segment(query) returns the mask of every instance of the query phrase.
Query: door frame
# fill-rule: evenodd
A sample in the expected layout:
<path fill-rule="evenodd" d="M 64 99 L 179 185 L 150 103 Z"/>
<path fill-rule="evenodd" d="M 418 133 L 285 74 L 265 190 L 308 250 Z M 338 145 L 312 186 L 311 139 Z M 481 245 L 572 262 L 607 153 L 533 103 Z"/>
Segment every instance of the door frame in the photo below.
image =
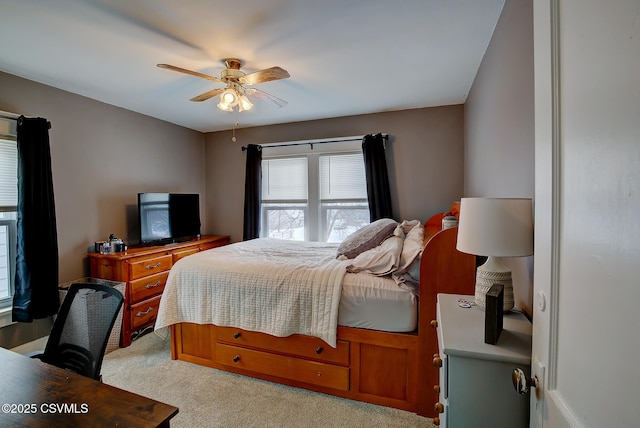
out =
<path fill-rule="evenodd" d="M 561 174 L 562 155 L 561 124 L 561 101 L 560 10 L 560 0 L 534 1 L 534 56 L 535 98 L 535 226 L 534 303 L 532 361 L 531 373 L 538 381 L 538 386 L 531 394 L 530 427 L 542 428 L 546 425 L 556 427 L 581 427 L 580 423 L 568 406 L 557 386 L 557 364 L 560 274 L 561 218 L 562 211 Z"/>

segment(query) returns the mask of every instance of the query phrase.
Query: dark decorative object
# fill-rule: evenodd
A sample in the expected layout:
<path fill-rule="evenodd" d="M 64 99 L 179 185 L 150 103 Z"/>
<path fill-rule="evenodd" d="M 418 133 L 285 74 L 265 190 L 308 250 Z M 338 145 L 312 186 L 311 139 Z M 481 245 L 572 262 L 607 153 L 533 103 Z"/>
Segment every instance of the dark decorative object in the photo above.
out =
<path fill-rule="evenodd" d="M 504 285 L 500 284 L 494 284 L 489 289 L 486 294 L 485 321 L 485 343 L 490 344 L 496 344 L 503 329 L 503 313 L 504 291 Z"/>

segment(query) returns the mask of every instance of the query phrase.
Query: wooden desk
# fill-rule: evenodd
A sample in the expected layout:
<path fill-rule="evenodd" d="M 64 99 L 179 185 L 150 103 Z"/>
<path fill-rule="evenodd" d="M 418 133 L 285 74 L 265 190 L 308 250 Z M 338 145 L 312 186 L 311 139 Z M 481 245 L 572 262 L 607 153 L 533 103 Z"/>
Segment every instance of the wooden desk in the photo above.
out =
<path fill-rule="evenodd" d="M 113 387 L 5 349 L 0 347 L 0 426 L 25 427 L 61 427 L 80 426 L 103 427 L 169 427 L 169 420 L 178 413 L 178 408 L 129 392 Z"/>

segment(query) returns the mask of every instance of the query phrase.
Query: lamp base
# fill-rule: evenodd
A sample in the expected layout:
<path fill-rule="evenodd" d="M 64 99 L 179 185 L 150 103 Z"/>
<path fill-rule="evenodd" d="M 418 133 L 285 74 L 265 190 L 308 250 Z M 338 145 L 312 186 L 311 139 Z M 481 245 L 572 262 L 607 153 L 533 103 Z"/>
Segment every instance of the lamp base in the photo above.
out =
<path fill-rule="evenodd" d="M 511 272 L 509 271 L 501 272 L 489 271 L 480 268 L 477 269 L 475 288 L 475 301 L 476 305 L 482 308 L 486 308 L 486 294 L 493 284 L 500 284 L 504 286 L 504 292 L 503 311 L 510 311 L 514 306 L 514 298 Z"/>

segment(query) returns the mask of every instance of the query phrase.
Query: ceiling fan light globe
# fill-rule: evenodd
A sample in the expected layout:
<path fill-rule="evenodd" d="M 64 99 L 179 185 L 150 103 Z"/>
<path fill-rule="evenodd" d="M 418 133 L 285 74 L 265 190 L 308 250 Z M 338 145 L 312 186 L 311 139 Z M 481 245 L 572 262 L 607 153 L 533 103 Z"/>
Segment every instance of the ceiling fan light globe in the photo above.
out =
<path fill-rule="evenodd" d="M 244 95 L 240 95 L 239 98 L 238 103 L 239 107 L 239 111 L 243 111 L 250 110 L 253 106 L 253 105 L 248 98 Z"/>
<path fill-rule="evenodd" d="M 230 106 L 234 106 L 237 104 L 238 100 L 238 96 L 234 89 L 227 89 L 221 94 L 220 98 L 220 102 L 226 104 Z"/>
<path fill-rule="evenodd" d="M 218 108 L 223 111 L 232 111 L 232 107 L 228 104 L 221 100 L 217 105 Z"/>

